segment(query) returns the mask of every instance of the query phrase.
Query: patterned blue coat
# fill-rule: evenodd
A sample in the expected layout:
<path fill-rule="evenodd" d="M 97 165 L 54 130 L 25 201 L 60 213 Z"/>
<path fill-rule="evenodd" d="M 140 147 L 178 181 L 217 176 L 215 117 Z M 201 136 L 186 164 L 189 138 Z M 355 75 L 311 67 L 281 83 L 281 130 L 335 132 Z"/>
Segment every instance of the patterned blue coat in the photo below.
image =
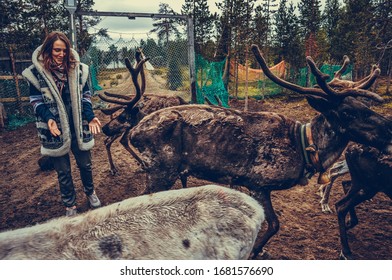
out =
<path fill-rule="evenodd" d="M 41 46 L 34 51 L 32 58 L 33 65 L 23 71 L 22 76 L 37 90 L 30 94 L 30 101 L 33 106 L 37 116 L 36 125 L 41 144 L 41 154 L 54 157 L 65 155 L 70 151 L 71 143 L 71 132 L 69 120 L 72 118 L 74 125 L 74 130 L 78 145 L 81 150 L 89 150 L 93 147 L 94 143 L 93 135 L 89 129 L 88 122 L 92 120 L 87 118 L 83 112 L 84 108 L 91 108 L 91 106 L 84 106 L 85 103 L 91 103 L 90 92 L 83 92 L 83 89 L 86 84 L 88 77 L 88 66 L 80 62 L 79 56 L 75 50 L 71 50 L 77 62 L 74 68 L 71 69 L 68 74 L 68 81 L 72 110 L 72 116 L 68 116 L 66 107 L 50 71 L 44 68 L 43 63 L 42 56 L 38 56 Z M 62 133 L 57 137 L 53 137 L 48 129 L 47 120 L 37 113 L 37 108 L 42 105 L 47 106 L 54 118 L 58 127 Z"/>

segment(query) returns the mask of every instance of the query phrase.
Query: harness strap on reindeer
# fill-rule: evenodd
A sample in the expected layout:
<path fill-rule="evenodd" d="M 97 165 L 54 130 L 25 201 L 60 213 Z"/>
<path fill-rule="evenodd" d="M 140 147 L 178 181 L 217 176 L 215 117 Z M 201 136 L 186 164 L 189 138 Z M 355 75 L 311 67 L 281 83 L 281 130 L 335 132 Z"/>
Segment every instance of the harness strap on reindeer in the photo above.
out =
<path fill-rule="evenodd" d="M 320 174 L 318 181 L 319 184 L 324 184 L 330 181 L 328 174 L 324 169 L 320 161 L 319 156 L 319 151 L 318 146 L 314 143 L 311 131 L 311 127 L 310 123 L 306 123 L 301 125 L 300 130 L 301 146 L 305 161 L 305 177 L 309 179 L 316 173 L 319 172 Z"/>

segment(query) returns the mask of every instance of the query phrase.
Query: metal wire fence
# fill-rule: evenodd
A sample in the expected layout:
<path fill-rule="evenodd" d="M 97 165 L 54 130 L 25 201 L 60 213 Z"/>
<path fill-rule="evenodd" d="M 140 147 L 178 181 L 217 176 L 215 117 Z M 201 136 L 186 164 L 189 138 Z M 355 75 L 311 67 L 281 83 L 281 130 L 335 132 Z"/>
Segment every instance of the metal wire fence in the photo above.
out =
<path fill-rule="evenodd" d="M 133 87 L 128 70 L 125 65 L 125 59 L 128 58 L 134 66 L 135 64 L 135 54 L 137 50 L 141 50 L 143 55 L 149 58 L 145 65 L 146 81 L 146 92 L 151 93 L 174 93 L 190 99 L 190 73 L 188 59 L 188 45 L 186 39 L 181 39 L 171 40 L 162 44 L 151 38 L 146 34 L 145 38 L 138 40 L 134 39 L 126 40 L 121 38 L 116 41 L 104 39 L 100 40 L 91 46 L 81 60 L 90 66 L 91 86 L 94 91 L 105 90 L 122 94 L 129 94 Z"/>

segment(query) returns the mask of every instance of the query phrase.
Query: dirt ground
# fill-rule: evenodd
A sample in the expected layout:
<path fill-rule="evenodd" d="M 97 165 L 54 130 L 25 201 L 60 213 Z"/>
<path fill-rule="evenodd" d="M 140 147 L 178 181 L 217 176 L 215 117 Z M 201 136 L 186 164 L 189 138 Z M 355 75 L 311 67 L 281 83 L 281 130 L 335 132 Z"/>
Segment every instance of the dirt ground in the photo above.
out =
<path fill-rule="evenodd" d="M 55 171 L 40 171 L 37 161 L 40 157 L 38 139 L 34 124 L 32 123 L 13 131 L 0 130 L 0 231 L 21 228 L 37 224 L 65 214 L 65 209 L 62 205 Z M 265 247 L 271 259 L 286 260 L 326 260 L 337 259 L 340 250 L 338 228 L 336 214 L 326 214 L 321 212 L 319 201 L 318 188 L 315 184 L 313 177 L 308 186 L 296 186 L 288 190 L 274 192 L 271 199 L 281 223 L 280 230 Z M 136 162 L 124 149 L 118 141 L 112 145 L 113 158 L 121 174 L 114 176 L 110 175 L 106 151 L 103 142 L 105 138 L 103 134 L 96 136 L 96 144 L 92 152 L 94 169 L 93 170 L 96 190 L 104 206 L 143 193 L 145 175 Z M 368 201 L 357 207 L 359 225 L 350 231 L 349 236 L 350 245 L 356 259 L 379 260 L 392 259 L 392 227 L 391 200 L 382 194 L 378 194 L 372 201 Z M 258 110 L 278 112 L 302 122 L 308 121 L 318 113 L 310 108 L 303 98 L 276 98 L 263 101 L 249 100 L 249 110 Z M 79 175 L 72 159 L 74 180 L 76 185 L 79 213 L 90 211 L 83 192 Z M 334 203 L 342 196 L 341 181 L 348 176 L 337 180 L 331 192 L 330 206 L 334 210 Z M 392 117 L 392 106 L 374 108 L 387 116 Z M 190 178 L 189 187 L 203 185 L 210 182 Z M 244 101 L 231 101 L 232 108 L 244 109 Z M 96 113 L 104 124 L 110 119 L 97 109 Z M 181 187 L 178 181 L 174 187 Z"/>

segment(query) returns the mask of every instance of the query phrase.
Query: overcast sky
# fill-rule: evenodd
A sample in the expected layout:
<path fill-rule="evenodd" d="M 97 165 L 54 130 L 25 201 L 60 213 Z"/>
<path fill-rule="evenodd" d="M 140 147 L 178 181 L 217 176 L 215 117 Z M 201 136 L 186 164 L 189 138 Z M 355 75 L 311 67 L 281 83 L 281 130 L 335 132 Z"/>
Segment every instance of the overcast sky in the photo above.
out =
<path fill-rule="evenodd" d="M 98 11 L 122 12 L 153 13 L 158 13 L 159 5 L 161 3 L 167 3 L 176 13 L 181 13 L 181 8 L 185 1 L 186 0 L 95 0 L 95 4 L 92 8 Z M 131 20 L 121 17 L 102 17 L 102 21 L 96 28 L 107 28 L 112 39 L 117 41 L 121 37 L 125 39 L 130 39 L 134 38 L 138 40 L 141 38 L 145 38 L 147 34 L 152 28 L 153 21 L 148 18 L 138 18 L 135 20 Z M 215 2 L 220 2 L 223 0 L 208 0 L 209 6 L 211 12 L 220 12 L 216 7 Z M 298 0 L 293 0 L 294 4 L 300 1 Z M 153 33 L 148 36 L 154 37 Z M 256 3 L 262 3 L 262 1 L 260 0 Z M 95 30 L 89 30 L 93 32 Z"/>
<path fill-rule="evenodd" d="M 185 1 L 183 0 L 95 0 L 95 4 L 92 8 L 98 11 L 122 12 L 153 13 L 158 13 L 160 3 L 167 3 L 176 13 L 181 13 L 181 8 Z M 153 28 L 152 25 L 153 21 L 149 18 L 136 18 L 136 20 L 131 20 L 121 17 L 102 17 L 102 21 L 96 28 L 108 28 L 109 34 L 116 41 L 120 36 L 125 39 L 129 39 L 134 38 L 138 40 L 141 38 L 145 38 L 147 33 Z M 215 4 L 215 0 L 209 0 L 210 4 L 210 12 L 218 12 Z M 149 36 L 155 37 L 154 33 Z"/>

